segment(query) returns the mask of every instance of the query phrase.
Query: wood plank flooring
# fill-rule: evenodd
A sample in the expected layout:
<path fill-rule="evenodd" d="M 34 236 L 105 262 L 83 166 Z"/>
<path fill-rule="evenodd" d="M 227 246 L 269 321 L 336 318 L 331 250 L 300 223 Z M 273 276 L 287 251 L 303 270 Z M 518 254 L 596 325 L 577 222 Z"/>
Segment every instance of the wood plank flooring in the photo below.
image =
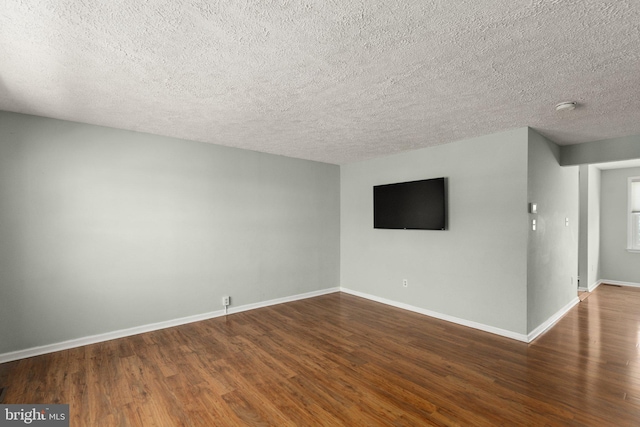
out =
<path fill-rule="evenodd" d="M 70 403 L 71 426 L 419 426 L 428 425 L 451 426 L 625 426 L 640 425 L 640 289 L 602 286 L 567 314 L 556 326 L 529 345 L 340 293 L 332 294 L 27 359 L 0 365 L 0 384 L 6 387 L 5 403 Z"/>

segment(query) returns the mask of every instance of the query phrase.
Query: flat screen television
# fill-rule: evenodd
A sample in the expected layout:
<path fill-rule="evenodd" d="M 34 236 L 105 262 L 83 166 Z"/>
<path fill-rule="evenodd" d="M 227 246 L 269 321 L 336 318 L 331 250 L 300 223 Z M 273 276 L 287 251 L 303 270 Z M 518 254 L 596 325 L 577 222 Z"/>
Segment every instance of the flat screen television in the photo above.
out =
<path fill-rule="evenodd" d="M 446 230 L 446 216 L 447 212 L 446 193 L 446 178 L 435 178 L 423 180 L 373 186 L 374 210 L 374 228 L 381 229 Z"/>

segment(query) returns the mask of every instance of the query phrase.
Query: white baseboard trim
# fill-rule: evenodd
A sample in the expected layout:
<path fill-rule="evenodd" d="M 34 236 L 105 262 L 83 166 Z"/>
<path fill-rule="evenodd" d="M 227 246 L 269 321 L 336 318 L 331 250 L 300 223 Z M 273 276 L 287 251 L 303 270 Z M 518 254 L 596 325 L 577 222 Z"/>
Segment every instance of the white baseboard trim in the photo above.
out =
<path fill-rule="evenodd" d="M 636 287 L 640 287 L 640 283 L 629 282 L 610 280 L 603 280 L 605 279 L 598 281 L 598 285 L 603 284 L 608 284 L 621 286 Z"/>
<path fill-rule="evenodd" d="M 528 343 L 528 336 L 499 328 L 440 313 L 426 309 L 395 301 L 383 298 L 342 287 L 341 286 L 340 291 L 349 294 L 388 305 L 403 309 L 453 323 L 487 332 L 512 339 Z"/>
<path fill-rule="evenodd" d="M 257 303 L 249 304 L 233 308 L 233 307 L 228 308 L 228 314 L 233 314 L 256 309 L 275 305 L 315 297 L 340 291 L 340 287 L 335 287 L 312 292 L 279 298 Z"/>
<path fill-rule="evenodd" d="M 597 281 L 587 287 L 578 286 L 578 291 L 585 292 L 593 292 L 599 285 L 603 283 L 602 279 Z"/>
<path fill-rule="evenodd" d="M 83 346 L 153 331 L 223 316 L 225 315 L 224 309 L 211 312 L 165 321 L 99 334 L 31 348 L 0 354 L 0 364 L 12 361 Z M 331 293 L 339 292 L 341 288 L 335 287 L 266 301 L 235 307 L 228 308 L 228 314 L 232 314 L 255 309 L 314 297 Z"/>
<path fill-rule="evenodd" d="M 589 292 L 593 292 L 596 288 L 602 284 L 604 282 L 601 280 L 599 280 L 597 281 L 588 287 L 587 291 Z"/>
<path fill-rule="evenodd" d="M 591 292 L 595 291 L 597 287 L 601 285 L 601 284 L 605 282 L 602 280 L 598 280 L 594 282 L 586 287 L 582 286 L 578 286 L 578 291 L 583 292 Z"/>
<path fill-rule="evenodd" d="M 558 321 L 571 309 L 580 302 L 577 296 L 535 329 L 527 335 L 527 342 L 531 342 L 554 325 Z"/>

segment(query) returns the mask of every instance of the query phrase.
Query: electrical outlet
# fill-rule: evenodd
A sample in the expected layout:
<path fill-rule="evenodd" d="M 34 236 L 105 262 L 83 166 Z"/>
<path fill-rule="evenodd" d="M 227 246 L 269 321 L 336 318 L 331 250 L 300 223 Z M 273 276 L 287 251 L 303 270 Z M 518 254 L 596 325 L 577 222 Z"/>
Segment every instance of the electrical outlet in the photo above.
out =
<path fill-rule="evenodd" d="M 225 306 L 225 307 L 230 305 L 230 297 L 228 296 L 223 296 L 222 299 L 222 305 Z"/>
<path fill-rule="evenodd" d="M 403 279 L 403 287 L 406 287 L 404 288 L 408 287 L 408 281 L 407 279 Z"/>

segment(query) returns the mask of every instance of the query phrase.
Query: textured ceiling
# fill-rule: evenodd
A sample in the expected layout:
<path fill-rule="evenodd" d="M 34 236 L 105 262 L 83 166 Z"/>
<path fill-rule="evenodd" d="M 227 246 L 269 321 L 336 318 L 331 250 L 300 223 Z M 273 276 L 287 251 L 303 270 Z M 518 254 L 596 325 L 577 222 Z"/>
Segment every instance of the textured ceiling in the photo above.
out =
<path fill-rule="evenodd" d="M 168 1 L 8 0 L 0 1 L 0 109 L 190 139 L 313 160 L 341 164 L 529 125 L 561 145 L 640 134 L 640 1 L 550 0 L 432 0 L 310 1 L 264 0 L 217 1 L 173 0 Z M 564 100 L 576 100 L 580 105 L 574 112 L 556 113 L 553 105 Z"/>

